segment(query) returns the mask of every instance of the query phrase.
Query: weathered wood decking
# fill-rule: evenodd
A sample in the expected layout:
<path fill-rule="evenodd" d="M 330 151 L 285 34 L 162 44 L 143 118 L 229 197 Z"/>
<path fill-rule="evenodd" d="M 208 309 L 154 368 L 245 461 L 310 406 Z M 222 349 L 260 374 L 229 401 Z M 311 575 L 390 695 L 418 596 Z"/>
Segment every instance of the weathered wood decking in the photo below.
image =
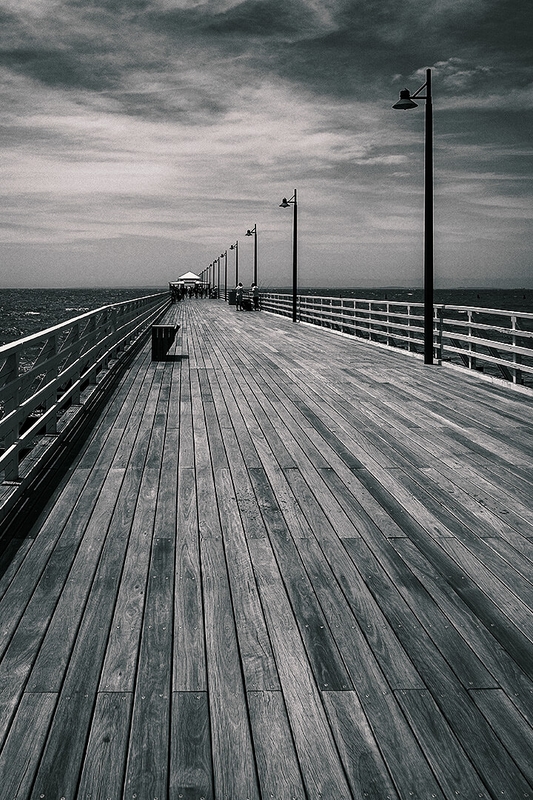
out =
<path fill-rule="evenodd" d="M 117 389 L 85 447 L 29 534 L 13 539 L 3 555 L 0 583 L 0 794 L 3 799 L 217 800 L 385 798 L 533 798 L 533 428 L 531 398 L 449 370 L 271 315 L 238 313 L 220 301 L 192 301 L 174 306 L 167 317 L 182 324 L 170 361 L 151 363 L 149 342 Z"/>

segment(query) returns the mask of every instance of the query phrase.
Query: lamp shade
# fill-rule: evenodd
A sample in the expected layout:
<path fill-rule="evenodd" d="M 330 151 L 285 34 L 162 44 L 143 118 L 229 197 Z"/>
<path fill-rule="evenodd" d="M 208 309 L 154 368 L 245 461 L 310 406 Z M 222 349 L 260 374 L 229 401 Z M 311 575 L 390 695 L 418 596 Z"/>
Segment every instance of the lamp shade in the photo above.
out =
<path fill-rule="evenodd" d="M 408 89 L 400 90 L 400 97 L 399 101 L 392 106 L 393 109 L 406 110 L 418 107 L 418 105 L 411 98 L 410 93 Z"/>

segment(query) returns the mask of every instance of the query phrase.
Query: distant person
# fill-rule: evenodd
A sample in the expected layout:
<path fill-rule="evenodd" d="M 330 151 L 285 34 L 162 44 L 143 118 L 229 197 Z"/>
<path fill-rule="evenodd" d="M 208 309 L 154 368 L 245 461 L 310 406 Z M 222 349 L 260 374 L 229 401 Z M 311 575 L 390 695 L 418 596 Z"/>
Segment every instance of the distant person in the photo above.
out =
<path fill-rule="evenodd" d="M 236 310 L 238 310 L 242 309 L 243 293 L 243 285 L 240 281 L 236 288 L 235 302 L 236 306 Z"/>
<path fill-rule="evenodd" d="M 253 304 L 253 309 L 256 311 L 260 310 L 259 309 L 259 290 L 257 284 L 253 283 L 252 282 L 251 289 L 251 293 Z"/>

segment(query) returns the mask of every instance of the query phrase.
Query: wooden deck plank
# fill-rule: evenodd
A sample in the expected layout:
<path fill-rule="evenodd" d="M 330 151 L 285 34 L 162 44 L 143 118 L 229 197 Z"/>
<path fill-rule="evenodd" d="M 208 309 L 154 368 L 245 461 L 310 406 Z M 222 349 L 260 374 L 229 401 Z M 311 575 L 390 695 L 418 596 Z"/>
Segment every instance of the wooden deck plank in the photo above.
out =
<path fill-rule="evenodd" d="M 111 393 L 86 442 L 29 531 L 16 534 L 0 560 L 0 777 L 12 796 L 22 800 L 88 797 L 229 800 L 269 798 L 390 798 L 523 797 L 533 793 L 531 752 L 533 726 L 533 544 L 532 398 L 361 341 L 266 314 L 239 314 L 222 302 L 188 300 L 171 307 L 168 318 L 182 326 L 166 361 L 152 362 L 148 342 Z"/>
<path fill-rule="evenodd" d="M 307 796 L 303 784 L 282 693 L 278 691 L 253 691 L 248 693 L 251 725 L 253 734 L 259 781 L 263 797 L 286 798 L 293 800 L 306 800 Z"/>
<path fill-rule="evenodd" d="M 497 607 L 499 614 L 507 618 L 510 634 L 515 627 L 520 633 L 520 639 L 525 650 L 531 658 L 531 669 L 533 673 L 533 631 L 531 611 L 526 602 L 505 585 L 504 581 L 497 577 L 473 554 L 461 543 L 457 541 L 450 540 L 442 542 L 443 549 L 452 556 L 454 560 L 475 585 L 481 584 L 493 604 Z"/>
<path fill-rule="evenodd" d="M 171 719 L 170 769 L 169 792 L 170 798 L 183 798 L 183 800 L 214 800 L 214 795 L 211 761 L 211 749 L 208 696 L 206 692 L 176 692 L 173 696 Z"/>
<path fill-rule="evenodd" d="M 273 551 L 268 540 L 257 539 L 250 542 L 252 557 L 266 617 L 292 733 L 304 783 L 310 797 L 349 797 L 350 793 L 339 758 L 303 643 L 284 588 Z"/>
<path fill-rule="evenodd" d="M 260 800 L 245 697 L 244 678 L 241 671 L 241 666 L 224 551 L 220 538 L 201 539 L 201 556 L 203 568 L 206 648 L 210 693 L 210 710 L 215 797 L 244 797 L 250 800 Z"/>
<path fill-rule="evenodd" d="M 363 574 L 365 582 L 376 599 L 403 646 L 422 675 L 430 674 L 436 682 L 442 677 L 445 682 L 450 680 L 449 669 L 455 673 L 455 679 L 467 689 L 497 685 L 493 678 L 464 639 L 460 637 L 454 628 L 446 627 L 444 617 L 428 597 L 424 596 L 419 585 L 401 559 L 395 558 L 396 552 L 388 542 L 382 548 L 379 542 L 374 542 L 374 551 L 362 540 L 345 540 L 344 545 Z M 375 568 L 379 563 L 383 567 L 376 573 Z M 430 688 L 439 691 L 438 683 Z M 425 684 L 430 685 L 426 677 Z M 446 659 L 441 653 L 446 652 Z"/>
<path fill-rule="evenodd" d="M 109 501 L 111 497 L 113 508 L 124 478 L 123 469 L 110 471 L 103 485 L 102 490 L 89 523 L 90 530 L 85 531 L 70 570 L 66 569 L 64 577 L 65 583 L 47 630 L 36 661 L 28 680 L 28 691 L 33 692 L 58 692 L 61 686 L 65 668 L 70 658 L 72 648 L 91 588 L 108 529 L 108 523 L 110 516 Z"/>
<path fill-rule="evenodd" d="M 446 797 L 456 796 L 485 798 L 489 796 L 474 767 L 464 756 L 459 743 L 450 727 L 446 723 L 435 701 L 427 690 L 397 691 L 397 696 L 411 727 L 424 751 Z"/>
<path fill-rule="evenodd" d="M 33 547 L 35 540 L 28 536 L 25 558 L 21 561 L 0 601 L 0 614 L 2 621 L 0 632 L 0 655 L 4 652 L 27 606 L 34 591 L 47 567 L 48 561 L 58 542 L 62 541 L 60 547 L 71 547 L 69 540 L 76 542 L 76 536 L 69 533 L 78 526 L 84 528 L 86 521 L 86 516 L 95 504 L 94 484 L 87 485 L 88 474 L 84 469 L 76 472 L 60 494 L 60 501 L 43 520 L 39 535 L 39 543 L 37 547 Z M 66 521 L 72 516 L 70 530 L 61 541 Z M 50 580 L 49 592 L 55 592 L 55 580 Z M 49 566 L 48 573 L 52 572 Z"/>
<path fill-rule="evenodd" d="M 129 727 L 131 715 L 132 698 L 130 693 L 110 692 L 98 693 L 78 790 L 78 796 L 90 798 L 118 797 L 122 794 L 123 776 L 127 752 Z"/>
<path fill-rule="evenodd" d="M 287 406 L 280 401 L 274 385 L 269 385 L 256 379 L 256 396 L 263 408 L 264 412 L 274 425 L 285 431 L 284 446 L 294 465 L 298 464 L 299 473 L 305 474 L 313 500 L 316 504 L 314 518 L 316 524 L 321 517 L 324 525 L 333 527 L 337 533 L 346 536 L 357 536 L 357 531 L 349 517 L 322 479 L 320 469 L 328 466 L 328 463 L 304 432 L 287 413 Z M 278 458 L 278 463 L 285 471 L 287 476 L 296 468 L 291 464 L 284 467 Z M 270 443 L 269 433 L 265 431 L 265 439 Z M 318 470 L 313 468 L 318 466 Z"/>
<path fill-rule="evenodd" d="M 525 719 L 502 689 L 479 689 L 471 692 L 475 703 L 508 752 L 515 754 L 525 778 L 529 784 L 533 784 L 533 766 L 530 755 L 533 747 L 533 729 L 530 722 Z M 524 792 L 527 791 L 524 780 Z M 502 788 L 500 792 L 504 792 L 502 780 Z"/>
<path fill-rule="evenodd" d="M 0 785 L 6 798 L 17 800 L 26 800 L 30 795 L 41 752 L 46 736 L 57 698 L 55 694 L 24 694 L 21 699 L 16 719 L 10 730 L 4 746 L 0 755 Z"/>
<path fill-rule="evenodd" d="M 206 672 L 203 621 L 202 581 L 200 561 L 198 512 L 196 502 L 196 487 L 194 470 L 188 467 L 179 469 L 178 491 L 175 584 L 174 609 L 174 641 L 175 657 L 173 661 L 173 692 L 200 692 L 206 690 Z"/>
<path fill-rule="evenodd" d="M 228 470 L 219 470 L 215 476 L 215 482 L 229 578 L 243 672 L 247 691 L 279 690 L 279 681 L 267 633 L 256 583 L 230 475 Z"/>
<path fill-rule="evenodd" d="M 107 643 L 118 589 L 117 575 L 120 575 L 127 545 L 127 537 L 107 535 L 85 610 L 62 684 L 57 706 L 36 778 L 37 791 L 45 795 L 74 796 L 85 753 L 85 744 L 88 738 Z M 62 764 L 61 775 L 57 768 L 57 763 Z"/>
<path fill-rule="evenodd" d="M 399 796 L 387 768 L 378 744 L 355 691 L 348 692 L 330 692 L 323 694 L 329 720 L 349 783 L 355 797 L 388 798 L 392 800 L 399 800 Z"/>
<path fill-rule="evenodd" d="M 472 609 L 459 597 L 443 575 L 422 554 L 410 540 L 393 540 L 392 544 L 438 605 L 448 620 L 446 624 L 453 625 L 470 644 L 479 658 L 494 677 L 500 687 L 504 687 L 508 695 L 520 697 L 522 711 L 533 723 L 533 697 L 530 693 L 530 683 L 526 675 L 492 634 L 492 629 L 479 624 L 479 620 Z"/>
<path fill-rule="evenodd" d="M 152 544 L 138 660 L 126 771 L 125 789 L 130 796 L 149 797 L 160 797 L 165 795 L 168 783 L 168 744 L 170 728 L 170 709 L 172 662 L 168 654 L 172 652 L 173 581 L 175 560 L 174 547 L 175 539 L 159 538 L 156 529 Z"/>
<path fill-rule="evenodd" d="M 133 502 L 135 511 L 127 541 L 127 547 L 122 565 L 121 578 L 113 611 L 113 617 L 100 682 L 100 692 L 132 692 L 137 667 L 138 651 L 146 593 L 146 588 L 155 514 L 154 495 L 159 482 L 157 473 L 152 470 L 143 473 L 134 498 L 127 496 L 127 502 Z"/>
<path fill-rule="evenodd" d="M 267 492 L 265 484 L 257 483 L 256 491 L 263 491 L 263 516 L 268 532 L 271 544 L 279 563 L 283 564 L 283 574 L 285 584 L 302 638 L 307 642 L 311 665 L 319 688 L 324 689 L 339 690 L 351 688 L 351 683 L 315 596 L 311 582 L 304 569 L 295 544 L 294 534 L 286 524 L 273 494 Z"/>

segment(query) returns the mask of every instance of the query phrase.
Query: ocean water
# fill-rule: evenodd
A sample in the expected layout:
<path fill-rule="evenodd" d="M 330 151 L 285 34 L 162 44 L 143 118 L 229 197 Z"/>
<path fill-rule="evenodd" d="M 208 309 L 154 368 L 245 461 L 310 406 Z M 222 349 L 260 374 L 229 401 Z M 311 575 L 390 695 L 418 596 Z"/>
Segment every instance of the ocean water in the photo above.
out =
<path fill-rule="evenodd" d="M 45 329 L 99 307 L 166 290 L 167 286 L 142 288 L 58 289 L 0 289 L 0 345 L 10 342 Z M 527 289 L 451 289 L 435 291 L 434 298 L 436 303 L 521 311 L 533 313 L 533 289 Z M 385 300 L 403 302 L 423 302 L 423 289 L 391 288 L 350 288 L 332 289 L 327 287 L 315 288 L 300 287 L 298 292 L 307 295 Z M 291 287 L 279 288 L 269 287 L 268 292 L 292 293 Z"/>
<path fill-rule="evenodd" d="M 492 289 L 459 288 L 442 290 L 437 288 L 434 292 L 434 304 L 456 305 L 485 308 L 499 309 L 533 313 L 533 289 Z M 395 287 L 381 288 L 346 288 L 334 289 L 322 288 L 299 288 L 299 293 L 304 295 L 367 299 L 374 300 L 388 300 L 392 302 L 412 302 L 423 303 L 423 290 L 419 288 L 399 288 Z M 280 291 L 291 293 L 293 289 L 287 288 L 282 289 L 268 289 L 272 292 Z"/>
<path fill-rule="evenodd" d="M 149 287 L 151 288 L 75 289 L 0 289 L 0 346 L 40 331 L 100 307 L 164 291 L 167 287 Z"/>

